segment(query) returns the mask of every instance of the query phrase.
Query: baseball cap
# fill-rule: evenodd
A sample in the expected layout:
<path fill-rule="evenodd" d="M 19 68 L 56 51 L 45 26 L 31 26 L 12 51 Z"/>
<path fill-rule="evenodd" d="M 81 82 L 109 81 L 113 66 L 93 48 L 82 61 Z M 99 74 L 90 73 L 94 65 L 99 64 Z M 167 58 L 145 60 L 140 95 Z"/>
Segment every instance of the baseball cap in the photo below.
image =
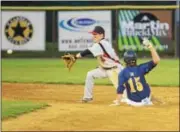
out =
<path fill-rule="evenodd" d="M 105 32 L 103 28 L 103 27 L 100 26 L 96 26 L 93 31 L 92 31 L 88 33 L 95 34 L 104 34 Z"/>

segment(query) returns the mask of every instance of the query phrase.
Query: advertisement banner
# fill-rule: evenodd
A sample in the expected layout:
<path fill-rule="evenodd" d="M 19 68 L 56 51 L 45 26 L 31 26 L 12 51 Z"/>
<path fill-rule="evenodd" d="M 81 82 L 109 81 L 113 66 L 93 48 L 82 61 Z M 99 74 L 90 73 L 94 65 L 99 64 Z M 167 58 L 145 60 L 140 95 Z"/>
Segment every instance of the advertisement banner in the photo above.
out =
<path fill-rule="evenodd" d="M 149 38 L 152 43 L 157 50 L 162 51 L 174 50 L 173 46 L 172 37 L 172 11 L 170 10 L 120 10 L 119 13 L 119 35 L 118 39 L 119 49 L 120 51 L 128 49 L 131 49 L 139 51 L 147 50 L 143 47 L 142 42 L 142 38 L 145 37 Z"/>
<path fill-rule="evenodd" d="M 95 26 L 101 26 L 104 28 L 105 32 L 105 37 L 110 43 L 112 42 L 111 23 L 111 11 L 61 11 L 59 12 L 58 13 L 58 29 L 59 47 L 59 51 L 81 51 L 88 48 L 89 47 L 93 44 L 92 36 L 89 32 L 93 30 Z"/>
<path fill-rule="evenodd" d="M 40 51 L 45 50 L 45 12 L 41 11 L 36 12 L 24 11 L 2 11 L 2 50 L 12 49 L 13 50 L 19 50 L 23 51 L 30 50 Z"/>

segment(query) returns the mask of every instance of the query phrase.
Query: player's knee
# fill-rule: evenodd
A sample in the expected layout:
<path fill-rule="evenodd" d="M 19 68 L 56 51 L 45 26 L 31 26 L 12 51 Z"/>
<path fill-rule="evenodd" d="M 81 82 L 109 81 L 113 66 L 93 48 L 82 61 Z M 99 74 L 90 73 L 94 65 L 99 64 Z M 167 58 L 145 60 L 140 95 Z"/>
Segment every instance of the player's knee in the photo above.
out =
<path fill-rule="evenodd" d="M 87 78 L 92 79 L 93 79 L 93 73 L 92 72 L 88 72 L 87 74 Z"/>

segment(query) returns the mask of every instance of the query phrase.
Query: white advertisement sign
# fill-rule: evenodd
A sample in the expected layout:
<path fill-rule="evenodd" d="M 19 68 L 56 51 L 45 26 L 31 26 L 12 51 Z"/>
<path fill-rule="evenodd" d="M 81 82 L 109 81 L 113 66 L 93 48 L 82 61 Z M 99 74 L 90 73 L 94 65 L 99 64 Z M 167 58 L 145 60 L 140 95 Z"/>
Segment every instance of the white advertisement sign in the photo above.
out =
<path fill-rule="evenodd" d="M 29 50 L 45 50 L 45 12 L 41 11 L 36 12 L 24 11 L 2 11 L 2 50 L 12 49 L 13 50 L 20 50 L 24 51 Z"/>
<path fill-rule="evenodd" d="M 89 47 L 93 44 L 92 35 L 93 34 L 87 33 L 93 30 L 95 26 L 101 26 L 104 28 L 105 32 L 105 37 L 111 44 L 112 40 L 111 23 L 111 11 L 61 11 L 59 12 L 58 13 L 58 29 L 59 47 L 59 51 L 81 51 L 88 48 Z"/>

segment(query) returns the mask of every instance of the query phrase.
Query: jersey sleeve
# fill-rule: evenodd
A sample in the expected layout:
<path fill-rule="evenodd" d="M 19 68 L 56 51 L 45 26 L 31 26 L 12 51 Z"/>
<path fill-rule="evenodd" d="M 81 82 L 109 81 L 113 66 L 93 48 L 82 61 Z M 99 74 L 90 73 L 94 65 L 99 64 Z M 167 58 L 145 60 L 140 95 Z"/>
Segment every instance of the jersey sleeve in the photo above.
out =
<path fill-rule="evenodd" d="M 153 61 L 148 61 L 150 62 L 144 63 L 140 65 L 139 66 L 143 74 L 146 74 L 153 69 L 156 65 Z"/>
<path fill-rule="evenodd" d="M 95 43 L 94 45 L 93 43 L 93 46 L 89 48 L 88 48 L 95 58 L 96 57 L 100 55 L 103 55 L 103 51 L 99 45 L 100 44 Z"/>
<path fill-rule="evenodd" d="M 124 70 L 122 70 L 119 75 L 118 78 L 118 83 L 117 94 L 122 94 L 125 89 L 125 85 L 124 87 L 125 83 L 125 81 Z"/>

